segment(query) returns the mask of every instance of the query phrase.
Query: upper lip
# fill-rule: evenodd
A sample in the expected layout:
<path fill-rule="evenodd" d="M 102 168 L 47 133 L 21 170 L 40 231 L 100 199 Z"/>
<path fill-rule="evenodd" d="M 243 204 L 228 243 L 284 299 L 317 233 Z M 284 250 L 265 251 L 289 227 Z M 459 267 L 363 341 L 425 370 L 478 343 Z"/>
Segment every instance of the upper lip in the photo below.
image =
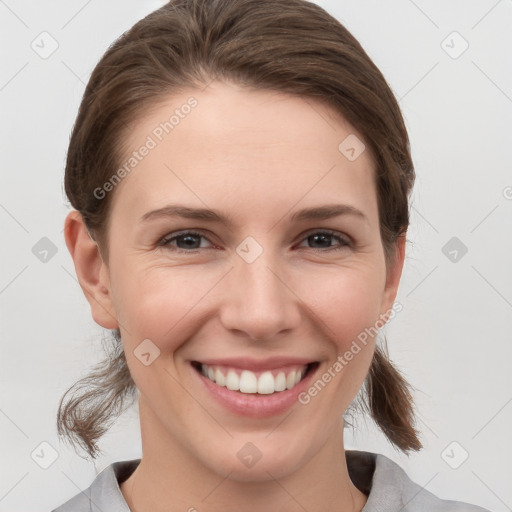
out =
<path fill-rule="evenodd" d="M 278 357 L 271 357 L 264 359 L 256 359 L 247 357 L 227 358 L 215 358 L 196 360 L 196 362 L 210 366 L 223 366 L 250 370 L 255 371 L 270 370 L 293 365 L 305 365 L 316 362 L 314 359 L 299 358 L 293 357 L 282 356 Z"/>

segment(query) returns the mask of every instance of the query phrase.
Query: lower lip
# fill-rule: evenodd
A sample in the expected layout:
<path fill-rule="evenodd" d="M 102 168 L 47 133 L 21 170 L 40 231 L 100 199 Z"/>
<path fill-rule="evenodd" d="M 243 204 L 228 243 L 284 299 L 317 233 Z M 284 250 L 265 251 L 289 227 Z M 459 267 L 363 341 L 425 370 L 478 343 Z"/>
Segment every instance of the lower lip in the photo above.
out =
<path fill-rule="evenodd" d="M 309 371 L 307 375 L 296 385 L 292 389 L 270 394 L 243 393 L 239 391 L 233 391 L 218 385 L 200 373 L 191 365 L 192 371 L 203 383 L 206 389 L 213 397 L 217 402 L 230 411 L 240 415 L 251 417 L 270 417 L 284 412 L 298 401 L 298 395 L 306 390 L 313 376 L 319 368 L 317 367 Z"/>

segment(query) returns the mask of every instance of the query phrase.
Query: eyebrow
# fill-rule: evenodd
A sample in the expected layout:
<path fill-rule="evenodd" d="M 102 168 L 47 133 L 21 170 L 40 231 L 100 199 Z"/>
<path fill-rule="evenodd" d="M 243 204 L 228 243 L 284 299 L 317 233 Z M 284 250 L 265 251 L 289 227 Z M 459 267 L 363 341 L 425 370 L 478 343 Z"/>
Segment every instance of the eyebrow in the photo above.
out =
<path fill-rule="evenodd" d="M 192 208 L 180 205 L 169 205 L 159 209 L 147 212 L 140 218 L 140 222 L 144 223 L 154 219 L 178 217 L 219 223 L 232 224 L 232 220 L 228 217 L 223 215 L 219 211 L 203 208 Z M 368 219 L 362 211 L 353 206 L 344 204 L 330 204 L 327 205 L 303 209 L 294 213 L 289 220 L 293 221 L 316 220 L 324 220 L 344 215 L 349 215 L 360 218 L 369 223 Z"/>

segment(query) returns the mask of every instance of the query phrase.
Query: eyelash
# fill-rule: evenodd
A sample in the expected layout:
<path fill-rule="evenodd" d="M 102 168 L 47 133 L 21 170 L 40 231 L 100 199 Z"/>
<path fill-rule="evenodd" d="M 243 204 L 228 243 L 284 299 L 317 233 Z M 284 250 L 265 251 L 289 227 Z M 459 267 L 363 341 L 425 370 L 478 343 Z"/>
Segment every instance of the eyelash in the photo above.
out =
<path fill-rule="evenodd" d="M 326 252 L 337 251 L 352 247 L 353 245 L 349 237 L 339 232 L 328 230 L 318 230 L 307 233 L 301 241 L 301 242 L 314 235 L 323 235 L 332 236 L 342 242 L 339 246 L 331 247 L 325 249 L 319 248 L 310 248 L 315 251 Z M 189 235 L 197 236 L 208 240 L 208 238 L 200 233 L 192 231 L 182 231 L 184 232 L 179 232 L 170 237 L 167 235 L 159 241 L 158 246 L 165 247 L 172 247 L 172 250 L 179 253 L 197 253 L 201 248 L 198 248 L 188 250 L 170 246 L 170 243 L 178 238 Z M 210 249 L 208 248 L 202 248 L 203 249 Z"/>

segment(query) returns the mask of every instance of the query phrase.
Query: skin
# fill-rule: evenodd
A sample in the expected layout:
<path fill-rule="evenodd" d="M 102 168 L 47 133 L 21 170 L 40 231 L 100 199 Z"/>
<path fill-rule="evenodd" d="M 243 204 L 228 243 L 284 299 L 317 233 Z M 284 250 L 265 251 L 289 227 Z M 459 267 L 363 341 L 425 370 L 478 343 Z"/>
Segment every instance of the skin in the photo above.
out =
<path fill-rule="evenodd" d="M 154 129 L 193 94 L 199 104 L 115 187 L 109 227 L 109 261 L 105 261 L 85 229 L 81 216 L 74 210 L 65 220 L 65 239 L 95 322 L 107 329 L 120 328 L 129 369 L 138 389 L 143 455 L 139 466 L 120 488 L 131 510 L 184 511 L 194 507 L 199 511 L 286 511 L 362 510 L 367 498 L 350 480 L 345 459 L 342 416 L 365 380 L 375 347 L 373 338 L 308 405 L 295 403 L 290 410 L 269 418 L 249 418 L 228 411 L 209 397 L 188 362 L 213 357 L 244 356 L 261 359 L 270 355 L 302 356 L 319 362 L 319 378 L 362 332 L 390 310 L 396 296 L 404 259 L 404 237 L 398 239 L 395 259 L 387 269 L 380 235 L 373 161 L 368 149 L 351 162 L 337 148 L 350 133 L 365 139 L 336 112 L 319 102 L 271 91 L 244 89 L 237 85 L 214 82 L 204 90 L 192 89 L 171 97 L 135 123 L 126 142 L 127 155 L 141 146 Z M 233 219 L 231 225 L 170 217 L 140 224 L 142 214 L 171 203 L 217 210 Z M 300 209 L 334 203 L 353 205 L 367 218 L 344 215 L 325 220 L 290 221 L 289 216 Z M 254 262 L 248 264 L 235 250 L 247 236 L 253 237 L 264 250 Z M 160 350 L 159 356 L 147 367 L 133 353 L 143 339 L 150 339 Z M 178 238 L 169 246 L 157 246 L 162 237 L 187 229 L 201 232 L 194 249 Z M 251 469 L 244 466 L 235 454 L 249 441 L 263 453 L 261 458 Z M 353 242 L 348 246 L 334 236 L 315 244 L 308 236 L 327 229 L 343 233 Z"/>

